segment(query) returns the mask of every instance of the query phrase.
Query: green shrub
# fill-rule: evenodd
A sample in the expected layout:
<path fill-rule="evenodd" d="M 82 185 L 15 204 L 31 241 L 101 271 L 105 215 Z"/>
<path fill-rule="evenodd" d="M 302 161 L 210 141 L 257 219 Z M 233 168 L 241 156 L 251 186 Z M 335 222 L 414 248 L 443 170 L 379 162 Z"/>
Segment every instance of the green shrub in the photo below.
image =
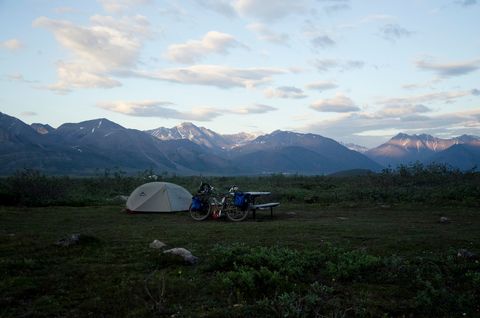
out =
<path fill-rule="evenodd" d="M 276 246 L 272 247 L 255 247 L 251 248 L 240 244 L 236 244 L 230 247 L 219 245 L 213 250 L 212 260 L 209 270 L 216 272 L 216 283 L 219 288 L 223 290 L 237 301 L 253 300 L 268 296 L 277 295 L 288 291 L 295 286 L 304 286 L 312 277 L 322 255 L 318 253 L 299 252 L 291 249 Z"/>
<path fill-rule="evenodd" d="M 6 184 L 8 191 L 7 196 L 9 196 L 8 201 L 15 205 L 38 206 L 53 205 L 61 198 L 65 196 L 66 188 L 65 186 L 66 180 L 63 178 L 48 177 L 36 170 L 24 169 L 26 170 L 18 171 L 6 179 Z"/>
<path fill-rule="evenodd" d="M 76 206 L 113 204 L 111 199 L 119 195 L 128 195 L 137 187 L 144 183 L 154 181 L 150 176 L 157 175 L 156 180 L 176 183 L 186 188 L 192 193 L 196 192 L 201 181 L 209 182 L 221 193 L 228 190 L 231 185 L 235 184 L 243 191 L 271 191 L 270 197 L 263 199 L 274 201 L 325 205 L 356 206 L 386 204 L 428 204 L 448 206 L 480 206 L 480 171 L 461 172 L 443 165 L 424 165 L 417 163 L 400 166 L 396 169 L 386 169 L 378 174 L 342 177 L 285 175 L 277 174 L 269 176 L 229 177 L 178 176 L 146 170 L 134 175 L 129 175 L 117 168 L 100 170 L 92 177 L 69 177 L 47 176 L 39 171 L 27 169 L 21 170 L 6 178 L 0 178 L 0 201 L 5 205 L 45 206 L 50 205 L 69 205 Z"/>
<path fill-rule="evenodd" d="M 329 259 L 326 263 L 326 273 L 333 279 L 341 279 L 346 280 L 350 279 L 355 280 L 361 280 L 366 275 L 371 274 L 381 265 L 381 259 L 378 257 L 370 255 L 362 251 L 345 251 L 335 248 L 331 248 L 329 252 Z"/>

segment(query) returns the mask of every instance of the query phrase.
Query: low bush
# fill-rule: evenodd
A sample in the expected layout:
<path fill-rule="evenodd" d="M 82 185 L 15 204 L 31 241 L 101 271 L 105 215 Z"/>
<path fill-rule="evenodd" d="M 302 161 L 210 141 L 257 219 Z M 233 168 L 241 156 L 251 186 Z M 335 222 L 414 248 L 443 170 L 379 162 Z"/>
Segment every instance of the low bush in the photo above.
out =
<path fill-rule="evenodd" d="M 382 257 L 371 255 L 362 250 L 347 250 L 327 244 L 315 251 L 299 251 L 283 247 L 248 247 L 244 245 L 236 244 L 229 246 L 218 245 L 213 249 L 209 265 L 206 270 L 215 276 L 209 288 L 226 296 L 227 305 L 242 304 L 242 315 L 281 317 L 312 317 L 331 314 L 338 309 L 340 303 L 347 303 L 351 314 L 362 316 L 388 312 L 395 313 L 395 307 L 379 307 L 373 304 L 371 298 L 377 297 L 377 304 L 384 296 L 381 290 L 367 290 L 360 286 L 395 286 L 394 290 L 403 291 L 396 296 L 404 300 L 404 304 L 399 304 L 403 313 L 415 313 L 423 315 L 447 316 L 455 312 L 474 313 L 478 308 L 478 290 L 480 265 L 473 261 L 461 262 L 453 258 L 430 258 L 418 257 L 410 259 L 394 255 Z M 352 298 L 338 298 L 337 289 L 345 293 L 346 287 Z M 360 289 L 356 289 L 357 283 Z"/>
<path fill-rule="evenodd" d="M 136 175 L 127 175 L 118 169 L 100 171 L 93 177 L 71 177 L 47 176 L 39 171 L 26 169 L 19 171 L 8 177 L 0 178 L 0 198 L 3 205 L 39 206 L 58 205 L 82 206 L 89 205 L 112 205 L 114 196 L 130 194 L 135 188 L 144 183 L 154 181 L 163 181 L 175 183 L 184 187 L 192 193 L 196 192 L 201 181 L 209 182 L 220 193 L 226 192 L 232 185 L 238 185 L 242 191 L 271 191 L 271 196 L 265 199 L 274 201 L 323 205 L 356 206 L 387 204 L 429 204 L 447 206 L 480 206 L 480 172 L 461 172 L 442 165 L 433 165 L 425 166 L 417 164 L 400 166 L 396 169 L 385 169 L 382 173 L 346 177 L 283 175 L 240 177 L 228 177 L 176 176 L 165 173 L 156 175 L 152 170 L 141 171 Z"/>
<path fill-rule="evenodd" d="M 363 279 L 365 275 L 368 275 L 374 273 L 381 263 L 381 259 L 378 257 L 370 255 L 363 251 L 345 251 L 335 248 L 331 248 L 328 252 L 328 261 L 325 262 L 327 275 L 333 279 L 352 280 L 358 281 Z"/>

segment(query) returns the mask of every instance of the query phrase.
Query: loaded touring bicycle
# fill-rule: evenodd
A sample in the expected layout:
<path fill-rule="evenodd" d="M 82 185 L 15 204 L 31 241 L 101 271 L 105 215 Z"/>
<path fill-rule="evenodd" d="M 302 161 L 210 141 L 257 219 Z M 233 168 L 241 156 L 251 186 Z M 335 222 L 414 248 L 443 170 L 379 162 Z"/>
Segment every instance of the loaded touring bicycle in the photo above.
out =
<path fill-rule="evenodd" d="M 270 209 L 271 214 L 273 217 L 273 208 L 279 205 L 281 203 L 276 202 L 261 204 L 255 204 L 255 198 L 261 195 L 271 194 L 268 192 L 241 192 L 236 185 L 231 186 L 227 193 L 218 194 L 211 185 L 202 182 L 198 191 L 197 194 L 192 197 L 192 202 L 189 210 L 191 215 L 194 220 L 201 221 L 205 220 L 209 217 L 216 219 L 225 214 L 228 219 L 235 222 L 242 221 L 246 219 L 250 210 L 253 212 L 254 219 L 257 210 Z"/>

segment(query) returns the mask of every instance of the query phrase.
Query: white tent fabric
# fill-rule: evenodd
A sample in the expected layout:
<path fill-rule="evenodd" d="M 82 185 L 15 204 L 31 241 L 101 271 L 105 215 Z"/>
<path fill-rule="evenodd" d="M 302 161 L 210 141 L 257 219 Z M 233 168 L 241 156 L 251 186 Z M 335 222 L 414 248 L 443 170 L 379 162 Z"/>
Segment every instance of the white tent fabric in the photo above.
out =
<path fill-rule="evenodd" d="M 142 185 L 135 189 L 129 197 L 126 204 L 128 210 L 132 212 L 165 212 L 184 211 L 188 210 L 191 203 L 192 195 L 184 188 L 176 184 L 165 182 L 150 182 Z"/>

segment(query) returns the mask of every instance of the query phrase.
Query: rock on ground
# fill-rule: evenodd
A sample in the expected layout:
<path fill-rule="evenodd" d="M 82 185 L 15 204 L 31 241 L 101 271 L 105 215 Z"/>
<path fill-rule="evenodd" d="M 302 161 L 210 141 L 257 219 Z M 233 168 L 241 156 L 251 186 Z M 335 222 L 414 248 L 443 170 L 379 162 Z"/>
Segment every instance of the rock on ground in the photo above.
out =
<path fill-rule="evenodd" d="M 183 258 L 186 263 L 191 264 L 196 264 L 198 261 L 198 257 L 194 256 L 190 251 L 184 248 L 173 248 L 162 252 L 166 254 L 171 254 L 179 256 Z"/>
<path fill-rule="evenodd" d="M 71 234 L 71 235 L 65 238 L 63 238 L 59 240 L 55 243 L 56 245 L 61 246 L 67 247 L 73 245 L 79 244 L 80 242 L 81 235 L 79 234 Z"/>
<path fill-rule="evenodd" d="M 127 202 L 127 201 L 129 197 L 130 196 L 122 195 L 118 195 L 114 197 L 106 200 L 117 203 L 123 203 Z"/>
<path fill-rule="evenodd" d="M 160 249 L 168 245 L 158 240 L 155 240 L 151 243 L 150 243 L 149 247 L 152 248 L 156 249 Z"/>
<path fill-rule="evenodd" d="M 100 241 L 96 237 L 88 235 L 80 234 L 76 233 L 70 235 L 55 242 L 55 245 L 66 247 L 73 246 L 73 245 L 82 244 L 97 243 Z"/>
<path fill-rule="evenodd" d="M 479 257 L 476 254 L 465 249 L 459 249 L 457 253 L 457 257 L 459 257 L 467 259 L 476 259 Z"/>
<path fill-rule="evenodd" d="M 440 223 L 445 224 L 450 223 L 450 219 L 447 217 L 440 217 Z"/>

